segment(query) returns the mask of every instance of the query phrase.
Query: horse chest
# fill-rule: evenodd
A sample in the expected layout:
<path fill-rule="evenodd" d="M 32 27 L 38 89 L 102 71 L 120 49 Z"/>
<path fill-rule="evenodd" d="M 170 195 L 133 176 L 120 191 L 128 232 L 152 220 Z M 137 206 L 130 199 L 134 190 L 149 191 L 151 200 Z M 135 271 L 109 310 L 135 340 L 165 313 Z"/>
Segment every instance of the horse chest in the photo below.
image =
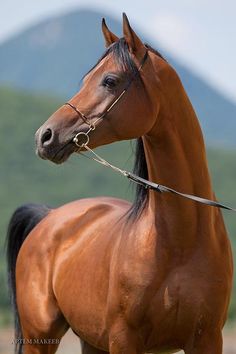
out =
<path fill-rule="evenodd" d="M 195 323 L 200 315 L 208 309 L 209 313 L 213 313 L 215 305 L 210 295 L 212 291 L 217 290 L 217 281 L 210 282 L 206 273 L 204 277 L 201 269 L 196 269 L 195 264 L 177 267 L 174 269 L 168 269 L 165 267 L 157 267 L 157 263 L 153 261 L 151 267 L 150 264 L 136 263 L 134 261 L 120 266 L 118 287 L 114 289 L 118 296 L 119 308 L 134 326 L 143 321 L 145 317 L 150 325 L 158 329 L 167 327 L 176 328 L 176 326 L 185 326 L 187 317 L 188 323 Z"/>

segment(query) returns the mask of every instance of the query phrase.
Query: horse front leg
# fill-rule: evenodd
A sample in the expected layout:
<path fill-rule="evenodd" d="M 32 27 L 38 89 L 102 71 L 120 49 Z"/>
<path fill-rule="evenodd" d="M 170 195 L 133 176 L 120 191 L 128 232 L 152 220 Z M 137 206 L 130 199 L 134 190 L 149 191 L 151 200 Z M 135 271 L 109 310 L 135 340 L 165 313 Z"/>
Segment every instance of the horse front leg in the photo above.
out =
<path fill-rule="evenodd" d="M 69 328 L 69 325 L 60 311 L 60 310 L 53 301 L 45 301 L 41 303 L 33 302 L 33 300 L 29 307 L 23 300 L 21 296 L 18 302 L 20 319 L 21 325 L 19 329 L 19 333 L 22 341 L 24 354 L 55 354 L 62 338 Z M 16 353 L 20 354 L 21 350 L 17 350 Z"/>
<path fill-rule="evenodd" d="M 56 353 L 62 337 L 65 333 L 68 327 L 67 326 L 61 329 L 56 331 L 54 330 L 50 330 L 46 333 L 39 332 L 35 331 L 33 332 L 30 330 L 22 328 L 23 340 L 23 353 L 26 354 L 52 354 Z M 21 354 L 21 351 L 17 351 L 17 353 Z"/>
<path fill-rule="evenodd" d="M 129 328 L 126 323 L 122 323 L 117 322 L 112 328 L 109 335 L 109 353 L 112 354 L 143 354 L 144 352 L 138 335 L 134 330 Z"/>
<path fill-rule="evenodd" d="M 187 345 L 185 350 L 185 354 L 222 354 L 223 352 L 223 345 L 222 334 L 220 330 L 219 332 L 209 333 L 209 332 L 204 334 L 206 335 L 199 337 L 193 341 L 192 341 Z"/>

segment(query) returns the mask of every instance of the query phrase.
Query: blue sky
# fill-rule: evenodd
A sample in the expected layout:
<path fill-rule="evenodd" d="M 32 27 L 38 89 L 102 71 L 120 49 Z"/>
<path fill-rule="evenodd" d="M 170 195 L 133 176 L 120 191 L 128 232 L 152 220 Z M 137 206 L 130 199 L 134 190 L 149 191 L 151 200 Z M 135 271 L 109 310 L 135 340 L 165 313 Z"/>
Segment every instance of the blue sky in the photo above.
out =
<path fill-rule="evenodd" d="M 208 80 L 214 86 L 236 101 L 236 32 L 236 0 L 148 0 L 144 1 L 132 0 L 121 0 L 117 1 L 105 0 L 42 0 L 38 1 L 26 0 L 9 0 L 1 2 L 0 23 L 0 41 L 3 41 L 20 30 L 47 17 L 82 7 L 88 7 L 99 10 L 104 14 L 109 13 L 117 18 L 121 18 L 121 13 L 125 10 L 133 26 L 137 25 L 147 35 L 159 41 L 161 46 L 177 57 L 183 63 Z"/>

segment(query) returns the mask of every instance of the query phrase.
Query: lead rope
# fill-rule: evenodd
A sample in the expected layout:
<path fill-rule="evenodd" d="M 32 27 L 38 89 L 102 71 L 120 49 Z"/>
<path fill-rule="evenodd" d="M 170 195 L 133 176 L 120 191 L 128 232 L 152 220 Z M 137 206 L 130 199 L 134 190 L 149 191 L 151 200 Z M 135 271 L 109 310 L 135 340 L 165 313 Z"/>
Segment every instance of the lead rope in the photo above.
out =
<path fill-rule="evenodd" d="M 89 158 L 91 160 L 93 160 L 102 165 L 110 168 L 126 177 L 128 177 L 128 172 L 117 167 L 113 165 L 107 161 L 103 158 L 101 157 L 86 145 L 84 145 L 84 148 L 95 156 L 96 157 L 92 157 L 82 154 L 84 153 L 81 153 L 84 157 Z"/>
<path fill-rule="evenodd" d="M 192 200 L 199 203 L 232 211 L 236 212 L 236 209 L 230 207 L 221 203 L 211 200 L 203 198 L 193 195 L 182 193 L 171 188 L 166 186 L 149 181 L 134 174 L 125 170 L 119 168 L 110 163 L 106 160 L 100 156 L 87 146 L 87 143 L 82 146 L 95 157 L 88 156 L 80 153 L 85 157 L 94 161 L 102 165 L 110 168 L 131 180 L 133 182 L 137 184 L 141 185 L 147 189 L 151 189 L 160 193 L 168 192 L 179 196 L 188 199 Z"/>
<path fill-rule="evenodd" d="M 79 132 L 74 136 L 73 141 L 78 148 L 79 148 L 78 152 L 83 156 L 93 160 L 102 165 L 110 168 L 131 180 L 133 182 L 137 184 L 141 185 L 147 189 L 151 189 L 156 191 L 160 193 L 168 192 L 179 196 L 185 198 L 204 204 L 229 210 L 236 212 L 236 210 L 230 207 L 220 203 L 193 195 L 182 193 L 175 190 L 169 187 L 152 182 L 138 176 L 130 172 L 121 169 L 113 165 L 100 156 L 88 147 L 89 141 L 89 133 L 95 129 L 98 122 L 104 118 L 122 98 L 129 88 L 135 77 L 133 77 L 128 83 L 124 90 L 120 94 L 110 105 L 93 123 L 75 106 L 69 102 L 64 103 L 69 106 L 82 118 L 83 122 L 88 125 L 88 130 L 85 132 Z M 138 68 L 138 72 L 140 72 L 144 65 L 148 57 L 148 48 L 147 48 L 144 56 Z M 80 152 L 81 149 L 84 148 L 93 155 L 93 157 L 87 156 Z"/>

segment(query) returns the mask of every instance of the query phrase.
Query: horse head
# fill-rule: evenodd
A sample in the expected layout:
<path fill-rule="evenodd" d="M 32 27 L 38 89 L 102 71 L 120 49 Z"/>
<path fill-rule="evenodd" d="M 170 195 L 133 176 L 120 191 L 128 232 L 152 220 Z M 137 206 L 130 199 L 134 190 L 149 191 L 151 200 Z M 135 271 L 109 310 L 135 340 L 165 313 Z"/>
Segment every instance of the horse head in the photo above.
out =
<path fill-rule="evenodd" d="M 62 163 L 73 153 L 83 150 L 85 144 L 92 148 L 122 140 L 137 138 L 151 131 L 156 122 L 159 109 L 159 102 L 156 98 L 158 83 L 154 78 L 154 70 L 149 51 L 131 27 L 125 13 L 123 19 L 123 37 L 119 38 L 108 29 L 104 19 L 101 24 L 107 50 L 95 66 L 85 75 L 81 90 L 64 105 L 57 110 L 38 130 L 36 134 L 36 146 L 38 155 L 42 158 L 50 160 L 56 163 Z M 165 60 L 158 58 L 163 62 Z"/>

